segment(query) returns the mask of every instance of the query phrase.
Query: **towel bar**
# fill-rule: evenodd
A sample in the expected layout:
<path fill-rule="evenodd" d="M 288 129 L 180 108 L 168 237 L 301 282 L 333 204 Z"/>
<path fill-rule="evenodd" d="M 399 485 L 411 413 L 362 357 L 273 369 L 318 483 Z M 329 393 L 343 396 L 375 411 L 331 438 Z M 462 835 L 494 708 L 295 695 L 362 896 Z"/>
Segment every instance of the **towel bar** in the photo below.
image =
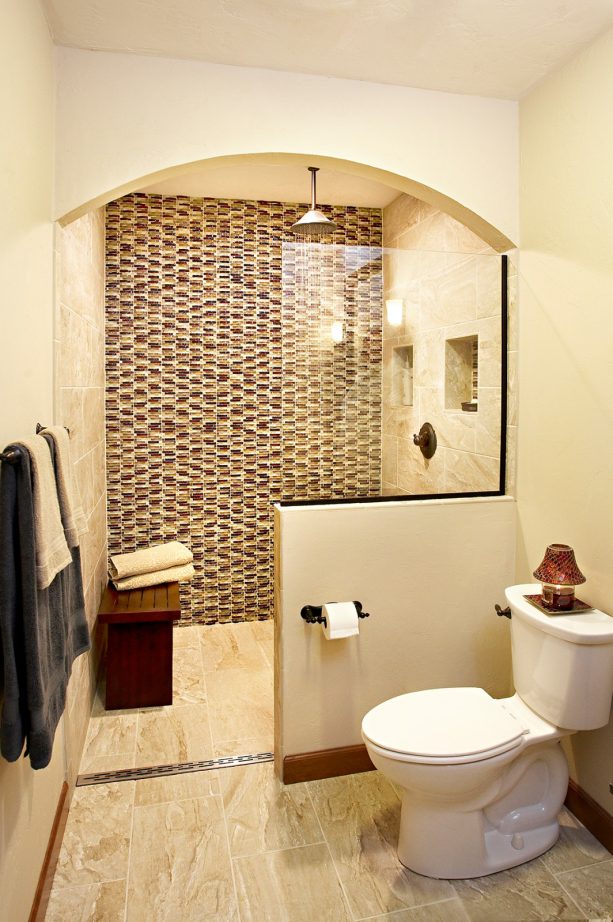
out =
<path fill-rule="evenodd" d="M 21 457 L 21 452 L 18 448 L 7 452 L 0 452 L 0 461 L 1 461 L 13 464 L 17 463 Z M 46 427 L 39 423 L 36 424 L 36 434 L 39 434 L 48 427 Z M 69 435 L 70 435 L 70 428 L 65 427 Z"/>

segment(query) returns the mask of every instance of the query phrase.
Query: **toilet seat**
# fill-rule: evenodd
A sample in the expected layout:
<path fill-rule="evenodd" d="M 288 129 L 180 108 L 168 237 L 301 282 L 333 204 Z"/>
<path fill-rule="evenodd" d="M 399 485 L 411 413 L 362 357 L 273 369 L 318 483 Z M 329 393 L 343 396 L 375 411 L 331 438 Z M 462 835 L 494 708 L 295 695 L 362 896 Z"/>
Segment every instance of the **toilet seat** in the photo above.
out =
<path fill-rule="evenodd" d="M 362 733 L 365 739 L 384 754 L 399 760 L 432 764 L 450 764 L 467 763 L 488 759 L 517 748 L 527 730 L 499 701 L 490 697 L 482 688 L 454 688 L 433 689 L 401 695 L 384 702 L 370 711 L 363 720 Z"/>

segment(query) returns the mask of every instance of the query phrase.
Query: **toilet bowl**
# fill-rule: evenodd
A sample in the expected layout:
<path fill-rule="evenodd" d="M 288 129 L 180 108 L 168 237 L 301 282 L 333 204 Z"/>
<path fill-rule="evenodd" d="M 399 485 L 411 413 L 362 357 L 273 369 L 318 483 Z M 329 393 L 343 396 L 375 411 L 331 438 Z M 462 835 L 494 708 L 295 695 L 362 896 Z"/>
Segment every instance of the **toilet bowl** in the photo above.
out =
<path fill-rule="evenodd" d="M 531 713 L 518 696 L 501 700 L 492 699 L 484 690 L 475 688 L 449 688 L 417 692 L 393 698 L 369 712 L 362 725 L 362 735 L 374 765 L 402 790 L 402 810 L 398 855 L 403 864 L 424 875 L 449 879 L 481 876 L 525 862 L 551 847 L 558 837 L 557 816 L 567 791 L 568 767 L 559 743 L 564 732 Z"/>
<path fill-rule="evenodd" d="M 540 612 L 522 598 L 540 588 L 529 585 L 509 588 L 506 593 L 512 612 L 513 668 L 517 692 L 512 698 L 494 699 L 481 688 L 444 688 L 413 692 L 382 702 L 365 715 L 361 733 L 373 764 L 396 785 L 403 797 L 398 852 L 401 863 L 422 875 L 451 879 L 483 876 L 527 862 L 550 848 L 559 836 L 558 814 L 567 792 L 568 766 L 559 741 L 579 729 L 606 724 L 613 688 L 613 619 L 597 610 L 585 615 L 566 615 L 557 620 Z"/>

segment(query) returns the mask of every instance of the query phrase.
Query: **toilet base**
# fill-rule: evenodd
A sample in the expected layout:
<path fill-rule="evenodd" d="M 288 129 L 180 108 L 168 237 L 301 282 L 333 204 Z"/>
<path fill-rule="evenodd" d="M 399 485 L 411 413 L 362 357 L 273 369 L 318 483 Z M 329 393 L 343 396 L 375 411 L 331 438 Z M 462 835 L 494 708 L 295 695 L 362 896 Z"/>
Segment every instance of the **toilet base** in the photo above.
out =
<path fill-rule="evenodd" d="M 517 866 L 538 857 L 554 845 L 559 836 L 558 814 L 565 796 L 568 782 L 568 766 L 559 742 L 529 747 L 488 785 L 479 786 L 472 797 L 466 797 L 461 803 L 439 790 L 439 797 L 434 799 L 407 788 L 403 791 L 398 856 L 403 865 L 423 875 L 446 879 L 458 879 L 484 876 Z"/>
<path fill-rule="evenodd" d="M 550 849 L 558 839 L 560 831 L 557 820 L 543 827 L 528 830 L 522 833 L 504 834 L 496 829 L 482 830 L 483 815 L 480 810 L 473 814 L 452 814 L 445 812 L 442 827 L 436 830 L 432 815 L 428 818 L 426 828 L 420 833 L 416 828 L 415 817 L 409 807 L 408 813 L 404 801 L 398 849 L 398 857 L 403 865 L 421 875 L 443 879 L 460 879 L 481 877 L 514 867 L 534 859 Z M 450 843 L 456 841 L 457 834 L 463 841 L 462 849 L 458 850 Z"/>

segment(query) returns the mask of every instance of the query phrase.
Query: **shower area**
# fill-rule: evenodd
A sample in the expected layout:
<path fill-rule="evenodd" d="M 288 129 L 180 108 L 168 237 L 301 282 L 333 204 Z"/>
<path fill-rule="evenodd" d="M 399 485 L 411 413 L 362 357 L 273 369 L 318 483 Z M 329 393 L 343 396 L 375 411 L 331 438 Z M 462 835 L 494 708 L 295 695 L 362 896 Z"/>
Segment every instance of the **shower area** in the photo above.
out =
<path fill-rule="evenodd" d="M 208 624 L 268 620 L 273 614 L 273 504 L 498 491 L 500 484 L 503 396 L 501 388 L 505 330 L 502 258 L 457 221 L 412 197 L 400 194 L 384 208 L 343 205 L 321 206 L 321 212 L 337 226 L 332 235 L 298 236 L 291 227 L 305 211 L 304 204 L 135 193 L 108 204 L 106 211 L 106 397 L 109 554 L 177 538 L 193 550 L 196 577 L 181 587 L 183 620 Z M 425 421 L 436 431 L 437 451 L 427 459 L 413 440 Z"/>

